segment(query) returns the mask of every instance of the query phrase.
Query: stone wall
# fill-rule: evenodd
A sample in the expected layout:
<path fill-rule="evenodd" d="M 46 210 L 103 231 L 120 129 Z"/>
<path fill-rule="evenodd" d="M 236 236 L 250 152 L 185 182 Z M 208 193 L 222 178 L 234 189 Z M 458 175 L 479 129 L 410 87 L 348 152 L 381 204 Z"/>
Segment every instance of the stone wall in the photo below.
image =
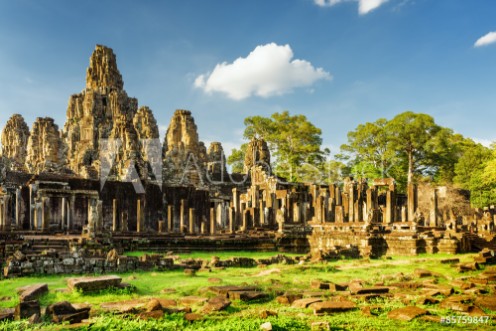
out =
<path fill-rule="evenodd" d="M 13 277 L 35 275 L 72 274 L 92 274 L 113 273 L 117 272 L 121 273 L 155 269 L 160 270 L 170 269 L 173 265 L 173 259 L 159 256 L 141 258 L 126 256 L 117 256 L 113 259 L 109 259 L 104 257 L 86 257 L 78 253 L 73 253 L 61 254 L 57 252 L 50 252 L 43 254 L 24 255 L 19 251 L 7 260 L 4 269 L 4 276 L 9 278 Z"/>

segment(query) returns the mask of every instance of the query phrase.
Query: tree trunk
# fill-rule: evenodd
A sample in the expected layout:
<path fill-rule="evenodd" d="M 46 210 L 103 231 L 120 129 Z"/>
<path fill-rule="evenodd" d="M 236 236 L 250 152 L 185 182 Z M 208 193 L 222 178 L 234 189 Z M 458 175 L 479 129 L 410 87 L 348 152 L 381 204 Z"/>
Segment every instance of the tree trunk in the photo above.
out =
<path fill-rule="evenodd" d="M 408 175 L 407 180 L 408 184 L 411 184 L 413 181 L 413 151 L 409 151 L 408 154 Z"/>

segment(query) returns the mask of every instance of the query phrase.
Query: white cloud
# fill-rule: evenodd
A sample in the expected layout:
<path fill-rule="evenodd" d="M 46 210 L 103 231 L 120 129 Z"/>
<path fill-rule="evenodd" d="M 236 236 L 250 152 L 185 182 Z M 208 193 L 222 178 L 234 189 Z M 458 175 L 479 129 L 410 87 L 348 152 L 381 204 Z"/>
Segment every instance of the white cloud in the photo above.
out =
<path fill-rule="evenodd" d="M 262 97 L 268 97 L 276 95 L 280 95 L 291 92 L 294 88 L 308 86 L 321 79 L 331 79 L 331 75 L 321 68 L 314 68 L 310 62 L 298 59 L 293 59 L 293 51 L 289 45 L 280 46 L 274 43 L 258 46 L 245 58 L 241 57 L 230 63 L 224 62 L 216 65 L 212 73 L 198 76 L 194 83 L 195 87 L 203 89 L 206 93 L 219 92 L 226 94 L 230 99 L 241 100 L 254 95 Z"/>
<path fill-rule="evenodd" d="M 359 13 L 360 15 L 364 15 L 379 7 L 388 1 L 389 0 L 360 0 L 359 3 Z"/>
<path fill-rule="evenodd" d="M 481 37 L 475 42 L 474 47 L 479 47 L 488 45 L 494 43 L 496 43 L 496 31 L 492 31 L 494 32 L 490 32 L 485 35 Z"/>
<path fill-rule="evenodd" d="M 329 7 L 345 2 L 352 2 L 350 1 L 358 2 L 358 11 L 360 15 L 365 15 L 389 1 L 390 0 L 314 0 L 314 3 L 319 6 L 324 7 Z"/>

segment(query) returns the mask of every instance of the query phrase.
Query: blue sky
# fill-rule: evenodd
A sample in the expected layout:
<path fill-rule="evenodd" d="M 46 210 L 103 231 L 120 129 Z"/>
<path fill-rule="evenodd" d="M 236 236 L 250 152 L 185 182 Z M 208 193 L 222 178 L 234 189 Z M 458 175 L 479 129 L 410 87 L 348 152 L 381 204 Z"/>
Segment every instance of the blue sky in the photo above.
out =
<path fill-rule="evenodd" d="M 163 133 L 175 109 L 179 108 L 192 110 L 203 142 L 221 141 L 227 153 L 242 142 L 243 118 L 254 115 L 270 116 L 273 112 L 287 110 L 295 114 L 304 114 L 323 131 L 324 144 L 336 153 L 340 144 L 346 142 L 346 134 L 359 124 L 383 117 L 388 118 L 406 110 L 431 114 L 437 122 L 473 139 L 487 143 L 496 140 L 496 0 L 260 0 L 80 1 L 12 1 L 0 0 L 0 127 L 12 113 L 22 113 L 30 127 L 36 117 L 51 115 L 62 128 L 69 96 L 82 90 L 85 85 L 85 71 L 95 44 L 104 44 L 114 49 L 127 93 L 152 109 Z"/>

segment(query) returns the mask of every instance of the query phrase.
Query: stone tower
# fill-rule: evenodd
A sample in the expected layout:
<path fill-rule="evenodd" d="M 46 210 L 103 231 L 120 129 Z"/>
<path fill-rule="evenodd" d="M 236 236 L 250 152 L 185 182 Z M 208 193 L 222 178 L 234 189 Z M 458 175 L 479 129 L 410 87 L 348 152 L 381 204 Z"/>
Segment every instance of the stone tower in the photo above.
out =
<path fill-rule="evenodd" d="M 259 165 L 266 169 L 270 168 L 270 152 L 267 144 L 265 140 L 257 138 L 252 138 L 248 145 L 245 155 L 244 168 L 244 173 L 249 173 L 250 169 L 255 165 Z"/>
<path fill-rule="evenodd" d="M 200 186 L 204 184 L 204 180 L 205 168 L 207 160 L 207 152 L 204 143 L 199 141 L 197 127 L 192 116 L 190 111 L 184 110 L 176 110 L 168 127 L 163 146 L 164 160 L 164 167 L 167 174 L 166 179 L 170 184 Z"/>
<path fill-rule="evenodd" d="M 43 172 L 61 172 L 66 163 L 66 148 L 60 136 L 59 130 L 53 119 L 48 117 L 42 118 L 38 117 L 34 123 L 28 140 L 27 149 L 26 165 L 30 173 L 37 174 Z"/>
<path fill-rule="evenodd" d="M 212 142 L 208 149 L 208 160 L 207 169 L 210 179 L 215 181 L 219 181 L 226 178 L 228 174 L 227 172 L 226 161 L 224 153 L 223 148 L 220 142 Z"/>
<path fill-rule="evenodd" d="M 115 55 L 112 49 L 98 44 L 90 58 L 90 63 L 86 75 L 86 87 L 81 93 L 72 95 L 69 100 L 67 111 L 67 118 L 62 135 L 68 147 L 68 167 L 77 174 L 87 178 L 97 179 L 103 176 L 118 180 L 125 178 L 131 172 L 137 170 L 140 176 L 146 176 L 145 172 L 146 165 L 141 157 L 140 148 L 140 139 L 149 137 L 158 138 L 158 130 L 152 112 L 147 108 L 138 113 L 138 103 L 137 99 L 129 97 L 125 91 L 122 77 L 118 69 Z"/>
<path fill-rule="evenodd" d="M 1 144 L 2 146 L 1 155 L 9 159 L 13 166 L 13 170 L 22 171 L 26 171 L 25 165 L 27 154 L 27 146 L 30 133 L 29 128 L 25 122 L 24 118 L 20 114 L 15 114 L 7 121 L 6 125 L 2 131 L 1 138 Z"/>

